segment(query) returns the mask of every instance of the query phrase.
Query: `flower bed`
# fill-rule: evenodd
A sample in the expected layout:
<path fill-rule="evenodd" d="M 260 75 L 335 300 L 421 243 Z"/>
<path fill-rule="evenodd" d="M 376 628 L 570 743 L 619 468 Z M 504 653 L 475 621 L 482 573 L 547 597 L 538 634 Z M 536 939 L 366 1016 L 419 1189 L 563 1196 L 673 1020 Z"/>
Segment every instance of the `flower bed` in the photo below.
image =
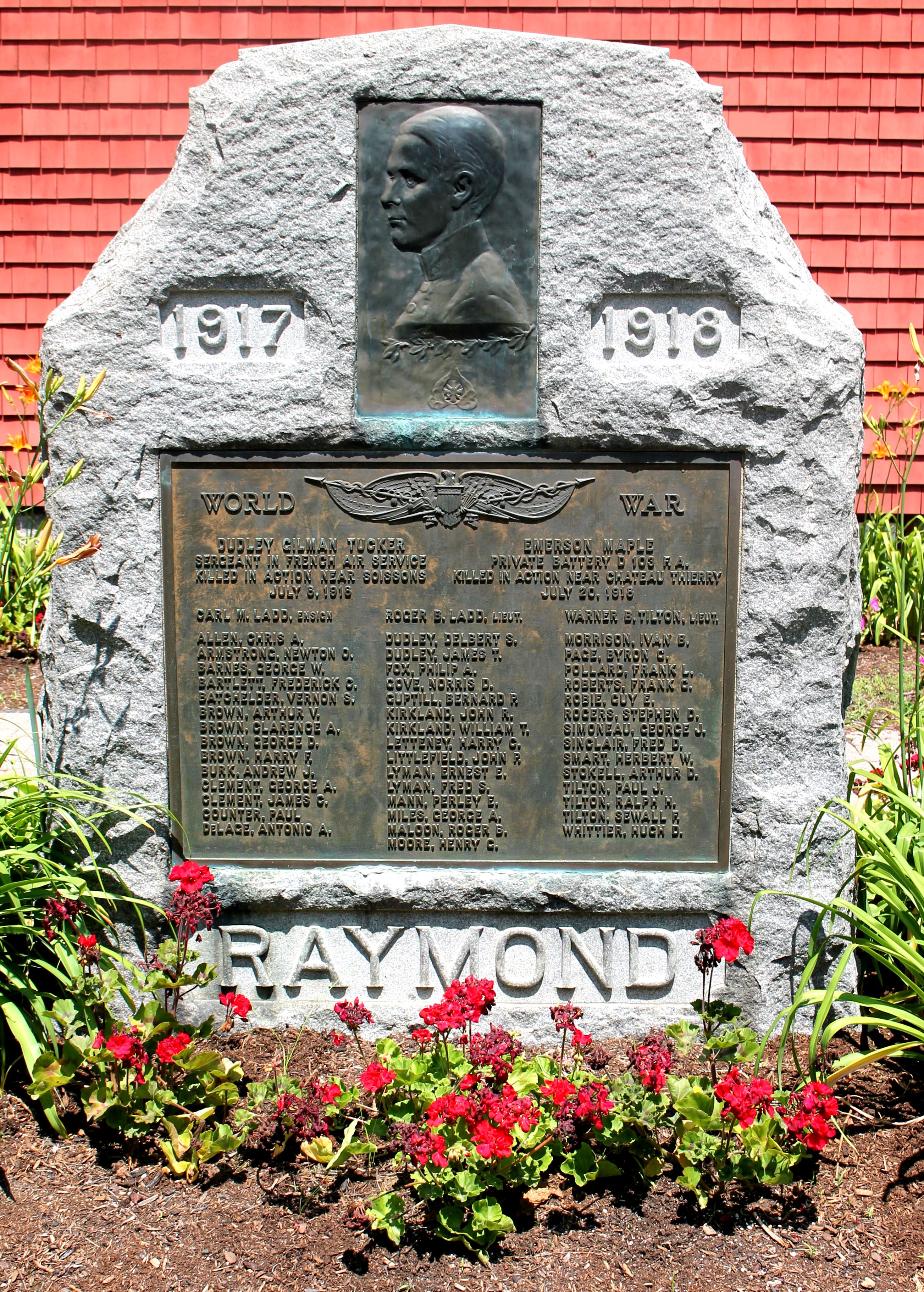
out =
<path fill-rule="evenodd" d="M 610 1075 L 607 1052 L 581 1029 L 582 1009 L 571 1002 L 550 1008 L 551 1048 L 528 1053 L 513 1034 L 486 1021 L 496 999 L 493 981 L 471 977 L 449 983 L 440 1002 L 424 1007 L 409 1033 L 380 1037 L 371 1050 L 362 1033 L 375 1019 L 359 997 L 333 1006 L 342 1028 L 330 1036 L 330 1064 L 306 1078 L 291 1075 L 284 1053 L 263 1080 L 246 1081 L 240 1065 L 207 1044 L 216 1026 L 212 1018 L 194 1027 L 177 1021 L 184 997 L 215 977 L 193 944 L 221 915 L 209 868 L 187 861 L 170 872 L 176 887 L 164 914 L 171 932 L 145 966 L 133 967 L 85 926 L 82 904 L 50 898 L 45 909 L 45 937 L 72 939 L 79 969 L 71 994 L 51 1007 L 54 1043 L 35 1063 L 29 1093 L 44 1100 L 65 1089 L 89 1123 L 107 1127 L 125 1140 L 157 1144 L 171 1173 L 195 1182 L 207 1163 L 235 1154 L 255 1161 L 301 1163 L 316 1192 L 335 1189 L 340 1178 L 362 1176 L 370 1185 L 353 1219 L 397 1246 L 409 1235 L 427 1235 L 481 1255 L 516 1228 L 513 1213 L 555 1174 L 580 1188 L 617 1177 L 628 1191 L 669 1173 L 702 1209 L 716 1205 L 730 1186 L 751 1190 L 783 1187 L 813 1169 L 813 1159 L 835 1135 L 838 1103 L 830 1086 L 816 1080 L 780 1090 L 751 1069 L 760 1046 L 733 1004 L 712 998 L 714 970 L 753 952 L 753 937 L 742 921 L 725 916 L 697 934 L 692 953 L 702 978 L 703 996 L 692 1004 L 697 1023 L 682 1020 L 631 1048 L 627 1070 Z M 227 991 L 217 1031 L 227 1034 L 251 1009 L 246 996 Z M 361 1061 L 357 1072 L 343 1058 L 350 1044 Z"/>

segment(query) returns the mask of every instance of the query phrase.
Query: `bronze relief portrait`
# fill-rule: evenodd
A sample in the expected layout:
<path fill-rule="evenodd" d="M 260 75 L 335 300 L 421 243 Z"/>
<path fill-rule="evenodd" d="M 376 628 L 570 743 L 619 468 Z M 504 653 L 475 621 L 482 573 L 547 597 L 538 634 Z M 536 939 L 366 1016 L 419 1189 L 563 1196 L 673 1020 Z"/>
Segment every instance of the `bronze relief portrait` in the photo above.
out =
<path fill-rule="evenodd" d="M 535 416 L 536 402 L 540 109 L 533 105 L 449 103 L 371 103 L 360 108 L 358 126 L 358 188 L 357 411 L 367 415 Z"/>

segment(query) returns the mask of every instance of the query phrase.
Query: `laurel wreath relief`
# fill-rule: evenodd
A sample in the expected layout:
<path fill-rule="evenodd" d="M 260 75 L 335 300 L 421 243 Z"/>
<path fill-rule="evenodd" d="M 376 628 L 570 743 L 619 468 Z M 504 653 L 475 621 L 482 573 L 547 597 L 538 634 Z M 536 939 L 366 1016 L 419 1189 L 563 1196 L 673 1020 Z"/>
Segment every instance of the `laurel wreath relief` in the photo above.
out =
<path fill-rule="evenodd" d="M 452 338 L 429 334 L 406 340 L 390 337 L 383 340 L 383 358 L 397 364 L 404 355 L 422 360 L 430 356 L 442 356 L 455 352 L 467 355 L 478 349 L 485 353 L 496 353 L 505 347 L 512 353 L 519 353 L 524 349 L 536 327 L 532 327 L 502 334 L 496 334 L 475 338 Z"/>

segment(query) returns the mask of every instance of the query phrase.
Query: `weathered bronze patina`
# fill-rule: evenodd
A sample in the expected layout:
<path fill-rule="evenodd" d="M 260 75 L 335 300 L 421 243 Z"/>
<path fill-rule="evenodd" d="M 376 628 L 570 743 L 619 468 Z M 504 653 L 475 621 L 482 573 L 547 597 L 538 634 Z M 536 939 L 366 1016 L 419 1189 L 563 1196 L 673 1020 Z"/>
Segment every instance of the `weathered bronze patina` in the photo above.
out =
<path fill-rule="evenodd" d="M 172 806 L 188 834 L 188 854 L 202 861 L 316 863 L 376 862 L 535 865 L 723 865 L 727 854 L 741 466 L 734 460 L 634 458 L 305 457 L 165 457 L 163 471 L 166 636 Z"/>
<path fill-rule="evenodd" d="M 357 409 L 362 414 L 424 414 L 534 416 L 536 411 L 539 178 L 541 111 L 536 105 L 393 102 L 365 104 L 358 115 Z"/>

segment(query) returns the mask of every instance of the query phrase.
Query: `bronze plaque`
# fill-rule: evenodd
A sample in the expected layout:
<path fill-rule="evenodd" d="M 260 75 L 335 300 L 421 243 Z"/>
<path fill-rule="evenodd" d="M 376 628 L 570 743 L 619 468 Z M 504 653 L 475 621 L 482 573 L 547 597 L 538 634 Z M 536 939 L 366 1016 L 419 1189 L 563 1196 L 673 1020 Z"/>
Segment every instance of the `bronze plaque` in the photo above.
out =
<path fill-rule="evenodd" d="M 362 862 L 584 866 L 631 864 L 718 865 L 726 861 L 732 745 L 734 644 L 740 509 L 740 464 L 733 460 L 702 459 L 427 456 L 382 459 L 306 456 L 265 458 L 167 457 L 162 468 L 171 805 L 187 832 L 186 854 L 200 861 L 303 864 Z"/>
<path fill-rule="evenodd" d="M 541 110 L 538 105 L 428 102 L 367 103 L 358 112 L 357 169 L 358 216 L 356 401 L 360 415 L 536 416 L 538 251 Z"/>

